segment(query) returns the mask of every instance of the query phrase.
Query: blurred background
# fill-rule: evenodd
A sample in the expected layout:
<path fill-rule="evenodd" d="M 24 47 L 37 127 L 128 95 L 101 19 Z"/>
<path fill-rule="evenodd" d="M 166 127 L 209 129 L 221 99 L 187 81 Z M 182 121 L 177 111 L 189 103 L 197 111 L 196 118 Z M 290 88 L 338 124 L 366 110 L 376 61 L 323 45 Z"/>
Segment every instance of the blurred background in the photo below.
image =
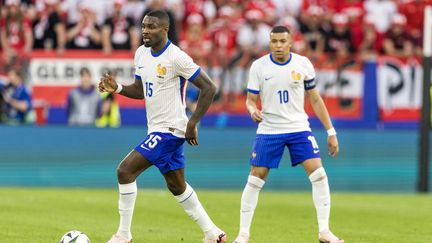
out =
<path fill-rule="evenodd" d="M 143 16 L 151 10 L 159 9 L 167 11 L 171 18 L 169 39 L 188 53 L 213 79 L 219 91 L 209 111 L 200 124 L 200 148 L 186 148 L 188 163 L 186 174 L 196 187 L 233 189 L 242 189 L 249 167 L 248 163 L 256 127 L 247 114 L 245 106 L 246 86 L 250 63 L 268 52 L 269 33 L 273 25 L 285 25 L 290 29 L 294 42 L 292 51 L 308 57 L 316 68 L 318 86 L 338 132 L 341 148 L 341 155 L 334 160 L 326 155 L 326 134 L 310 107 L 306 105 L 312 127 L 316 134 L 333 189 L 347 191 L 415 192 L 418 180 L 419 122 L 421 113 L 423 72 L 422 64 L 423 12 L 425 6 L 432 5 L 432 0 L 244 0 L 2 0 L 0 9 L 0 186 L 73 186 L 116 187 L 115 169 L 118 163 L 146 134 L 145 102 L 114 95 L 101 94 L 94 88 L 101 76 L 109 71 L 120 83 L 127 84 L 133 81 L 133 53 L 141 43 L 140 27 Z M 272 172 L 268 187 L 274 189 L 309 189 L 309 184 L 301 169 L 289 169 L 289 156 L 285 155 L 280 170 Z M 165 183 L 154 168 L 139 179 L 141 184 L 148 187 L 163 187 Z M 189 83 L 187 91 L 187 113 L 193 112 L 198 95 L 197 89 Z"/>

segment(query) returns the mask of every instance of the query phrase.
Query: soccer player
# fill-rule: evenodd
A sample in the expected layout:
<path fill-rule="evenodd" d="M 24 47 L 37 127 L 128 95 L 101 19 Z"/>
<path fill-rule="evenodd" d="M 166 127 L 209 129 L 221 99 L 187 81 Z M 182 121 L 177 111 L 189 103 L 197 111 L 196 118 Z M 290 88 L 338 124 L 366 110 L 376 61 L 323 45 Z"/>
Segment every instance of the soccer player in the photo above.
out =
<path fill-rule="evenodd" d="M 304 110 L 304 100 L 305 94 L 310 102 L 316 115 L 327 130 L 328 136 L 328 151 L 331 156 L 337 156 L 339 149 L 337 137 L 325 105 L 316 87 L 315 74 L 314 68 L 308 58 L 291 52 L 292 38 L 289 30 L 283 26 L 275 26 L 270 33 L 270 47 L 271 53 L 254 61 L 250 69 L 246 106 L 253 120 L 259 124 L 250 160 L 251 170 L 241 198 L 240 223 L 240 232 L 234 243 L 244 243 L 249 242 L 250 228 L 254 212 L 257 205 L 259 193 L 263 186 L 271 168 L 278 168 L 285 146 L 289 149 L 292 166 L 302 164 L 312 184 L 313 201 L 316 208 L 319 228 L 319 241 L 323 243 L 340 243 L 345 242 L 333 234 L 329 228 L 330 202 L 330 192 L 326 173 L 322 165 L 319 148 L 310 128 L 307 115 Z M 260 98 L 262 107 L 260 111 L 257 106 L 257 99 Z"/>
<path fill-rule="evenodd" d="M 204 242 L 213 243 L 226 242 L 226 234 L 214 224 L 204 209 L 192 187 L 184 180 L 184 159 L 183 144 L 185 140 L 192 146 L 198 145 L 197 132 L 197 124 L 210 105 L 216 92 L 215 86 L 207 74 L 198 67 L 188 55 L 168 40 L 167 33 L 169 29 L 169 17 L 165 12 L 157 10 L 148 13 L 142 20 L 142 36 L 144 44 L 136 50 L 134 61 L 135 69 L 135 80 L 133 84 L 126 86 L 119 84 L 109 75 L 102 76 L 99 86 L 101 92 L 115 92 L 127 97 L 135 99 L 145 99 L 146 103 L 148 131 L 147 137 L 130 152 L 121 162 L 117 170 L 117 174 L 119 185 L 119 202 L 120 224 L 117 232 L 108 243 L 130 243 L 132 238 L 130 230 L 134 206 L 137 194 L 136 177 L 152 165 L 156 166 L 165 178 L 168 188 L 187 213 L 200 227 L 204 233 Z M 196 108 L 189 120 L 185 113 L 185 101 L 186 79 L 200 89 L 200 92 Z"/>

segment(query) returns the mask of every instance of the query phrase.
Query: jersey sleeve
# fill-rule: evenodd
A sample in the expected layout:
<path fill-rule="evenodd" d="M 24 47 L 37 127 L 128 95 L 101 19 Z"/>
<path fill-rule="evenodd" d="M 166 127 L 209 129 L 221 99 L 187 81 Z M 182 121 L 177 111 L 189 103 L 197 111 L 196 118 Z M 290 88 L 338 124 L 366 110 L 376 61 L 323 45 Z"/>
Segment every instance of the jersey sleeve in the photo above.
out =
<path fill-rule="evenodd" d="M 255 94 L 259 94 L 260 90 L 260 84 L 259 80 L 258 67 L 255 61 L 251 66 L 249 72 L 249 77 L 247 87 L 248 92 Z"/>
<path fill-rule="evenodd" d="M 134 66 L 135 70 L 134 75 L 136 80 L 140 80 L 141 82 L 141 77 L 138 70 L 143 67 L 137 62 L 139 62 L 138 59 L 139 61 L 141 54 L 142 56 L 143 49 L 144 48 L 140 47 L 136 50 L 134 58 Z"/>
<path fill-rule="evenodd" d="M 174 63 L 174 67 L 178 75 L 190 81 L 193 81 L 200 71 L 201 70 L 199 66 L 193 62 L 192 58 L 183 51 L 179 50 L 179 52 L 175 56 Z"/>
<path fill-rule="evenodd" d="M 304 86 L 305 90 L 309 90 L 314 88 L 316 87 L 315 72 L 313 65 L 307 57 L 305 57 L 304 60 L 305 69 L 305 73 Z"/>

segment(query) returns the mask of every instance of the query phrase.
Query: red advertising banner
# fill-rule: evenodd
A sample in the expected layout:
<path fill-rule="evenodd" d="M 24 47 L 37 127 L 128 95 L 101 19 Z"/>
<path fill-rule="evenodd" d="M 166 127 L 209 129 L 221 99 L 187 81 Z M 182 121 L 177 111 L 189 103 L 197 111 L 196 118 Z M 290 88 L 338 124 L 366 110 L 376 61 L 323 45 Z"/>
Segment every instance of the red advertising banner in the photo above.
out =
<path fill-rule="evenodd" d="M 421 104 L 422 98 L 422 68 L 420 62 L 415 59 L 400 59 L 392 57 L 385 56 L 378 58 L 377 73 L 377 80 L 378 104 L 381 121 L 418 121 L 420 117 Z"/>
<path fill-rule="evenodd" d="M 110 71 L 115 70 L 117 74 L 117 80 L 123 84 L 127 84 L 133 81 L 134 75 L 133 58 L 133 54 L 129 52 L 116 52 L 109 56 L 104 55 L 99 51 L 69 51 L 60 57 L 54 52 L 34 51 L 30 63 L 30 76 L 31 74 L 30 84 L 33 94 L 34 100 L 42 100 L 46 102 L 51 106 L 55 106 L 60 107 L 65 105 L 69 91 L 74 87 L 78 86 L 80 77 L 79 74 L 81 68 L 85 67 L 89 68 L 92 74 L 93 82 L 97 84 L 101 76 Z M 118 102 L 123 106 L 138 106 L 142 107 L 143 102 L 126 98 L 118 95 Z"/>

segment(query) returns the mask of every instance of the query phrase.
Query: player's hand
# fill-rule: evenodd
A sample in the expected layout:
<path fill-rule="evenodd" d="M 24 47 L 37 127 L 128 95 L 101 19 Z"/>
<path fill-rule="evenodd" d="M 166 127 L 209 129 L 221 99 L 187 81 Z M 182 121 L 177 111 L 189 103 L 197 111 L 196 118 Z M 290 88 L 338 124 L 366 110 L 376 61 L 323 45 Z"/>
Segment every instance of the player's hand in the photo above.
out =
<path fill-rule="evenodd" d="M 185 138 L 188 143 L 193 146 L 197 146 L 198 145 L 198 141 L 197 136 L 198 138 L 198 133 L 196 125 L 196 123 L 189 120 L 189 121 L 187 124 L 185 135 Z"/>
<path fill-rule="evenodd" d="M 336 135 L 331 135 L 333 136 L 328 136 L 328 142 L 327 140 L 328 146 L 328 152 L 330 156 L 335 157 L 339 152 L 339 146 L 338 141 Z"/>
<path fill-rule="evenodd" d="M 252 120 L 255 122 L 260 123 L 263 119 L 262 114 L 260 110 L 255 110 L 257 111 L 254 111 L 251 115 Z"/>
<path fill-rule="evenodd" d="M 118 86 L 116 82 L 113 77 L 108 74 L 105 74 L 101 79 L 98 85 L 98 88 L 100 92 L 107 92 L 111 93 L 115 91 L 116 90 Z"/>

